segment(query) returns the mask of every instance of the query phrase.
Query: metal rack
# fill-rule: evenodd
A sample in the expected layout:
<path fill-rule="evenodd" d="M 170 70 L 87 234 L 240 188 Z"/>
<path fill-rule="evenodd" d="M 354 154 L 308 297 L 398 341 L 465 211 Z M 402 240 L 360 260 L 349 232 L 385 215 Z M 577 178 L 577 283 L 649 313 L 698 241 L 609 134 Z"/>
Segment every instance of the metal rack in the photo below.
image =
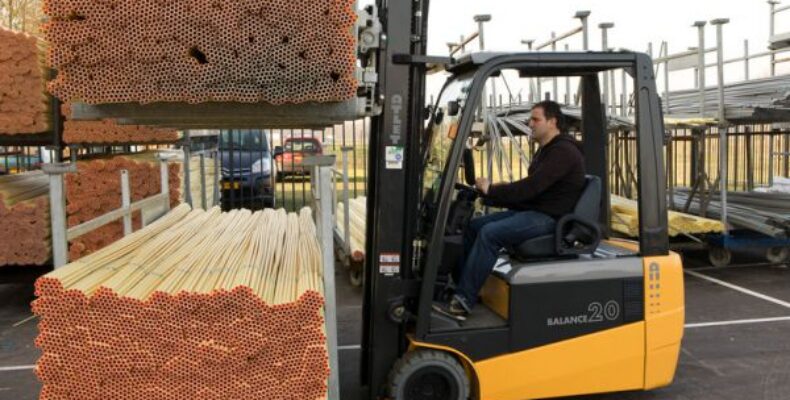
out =
<path fill-rule="evenodd" d="M 72 240 L 89 232 L 116 220 L 122 217 L 124 226 L 124 236 L 132 233 L 132 213 L 142 211 L 142 222 L 144 226 L 170 210 L 169 181 L 169 174 L 166 158 L 160 158 L 160 175 L 161 185 L 160 194 L 132 203 L 127 170 L 121 170 L 121 207 L 103 215 L 70 228 L 67 228 L 64 174 L 76 172 L 75 156 L 71 162 L 46 164 L 41 168 L 49 177 L 49 198 L 51 222 L 51 234 L 53 257 L 53 264 L 56 269 L 66 264 L 68 260 L 68 241 Z"/>

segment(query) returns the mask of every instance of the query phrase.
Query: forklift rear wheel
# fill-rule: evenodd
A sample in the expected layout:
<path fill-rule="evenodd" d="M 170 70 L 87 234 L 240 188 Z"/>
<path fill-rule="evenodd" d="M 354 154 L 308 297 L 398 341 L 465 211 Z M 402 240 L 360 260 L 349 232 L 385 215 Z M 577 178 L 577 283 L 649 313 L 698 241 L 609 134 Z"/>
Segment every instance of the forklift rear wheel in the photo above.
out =
<path fill-rule="evenodd" d="M 349 276 L 350 282 L 353 286 L 358 287 L 362 285 L 363 281 L 362 275 L 362 271 L 349 270 Z"/>
<path fill-rule="evenodd" d="M 394 400 L 465 400 L 469 398 L 470 387 L 469 380 L 463 367 L 456 358 L 445 352 L 430 350 L 417 350 L 408 353 L 398 360 L 390 373 L 389 380 L 390 397 Z"/>
<path fill-rule="evenodd" d="M 722 247 L 709 247 L 709 260 L 713 266 L 718 267 L 724 267 L 730 264 L 732 257 L 731 251 Z"/>
<path fill-rule="evenodd" d="M 771 263 L 779 264 L 784 262 L 790 259 L 790 247 L 773 247 L 766 250 L 765 258 Z"/>

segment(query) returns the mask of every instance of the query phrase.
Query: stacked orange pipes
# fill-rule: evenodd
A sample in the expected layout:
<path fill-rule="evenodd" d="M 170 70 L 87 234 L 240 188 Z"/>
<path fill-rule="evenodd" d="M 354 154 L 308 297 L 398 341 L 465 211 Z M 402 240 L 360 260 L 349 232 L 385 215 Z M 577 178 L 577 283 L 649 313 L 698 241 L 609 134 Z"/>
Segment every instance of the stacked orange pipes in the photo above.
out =
<path fill-rule="evenodd" d="M 357 87 L 355 74 L 356 44 L 352 32 L 355 20 L 354 0 L 166 0 L 45 0 L 44 10 L 49 19 L 43 28 L 50 46 L 48 64 L 59 72 L 57 78 L 49 84 L 50 91 L 64 101 L 78 100 L 90 103 L 157 102 L 207 102 L 212 101 L 267 102 L 271 104 L 342 101 L 354 97 Z"/>
<path fill-rule="evenodd" d="M 49 107 L 45 93 L 45 87 L 42 64 L 39 57 L 40 52 L 37 39 L 26 34 L 0 28 L 0 134 L 25 134 L 45 132 L 49 126 Z"/>

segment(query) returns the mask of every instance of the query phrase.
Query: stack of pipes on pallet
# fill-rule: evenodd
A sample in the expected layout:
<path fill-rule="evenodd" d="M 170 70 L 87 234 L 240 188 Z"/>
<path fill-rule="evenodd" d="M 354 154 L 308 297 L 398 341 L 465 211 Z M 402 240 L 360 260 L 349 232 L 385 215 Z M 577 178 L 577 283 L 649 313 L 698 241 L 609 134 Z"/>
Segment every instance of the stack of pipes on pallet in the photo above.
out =
<path fill-rule="evenodd" d="M 244 209 L 221 214 L 218 209 L 190 211 L 188 205 L 181 205 L 154 223 L 97 252 L 41 277 L 36 283 L 36 296 L 32 309 L 40 318 L 37 345 L 43 352 L 35 370 L 43 385 L 40 399 L 325 399 L 329 372 L 323 313 L 322 265 L 316 231 L 308 208 L 298 214 L 269 209 L 253 213 Z"/>
<path fill-rule="evenodd" d="M 130 196 L 133 202 L 161 193 L 160 169 L 154 152 L 139 153 L 77 162 L 77 173 L 66 174 L 65 181 L 67 223 L 68 227 L 73 227 L 121 207 L 121 182 L 120 171 L 125 169 L 129 172 Z M 96 229 L 71 241 L 69 248 L 69 259 L 72 261 L 106 246 L 123 237 L 123 225 L 120 219 Z M 169 183 L 171 206 L 177 205 L 180 194 L 180 163 L 169 163 Z M 138 229 L 141 225 L 141 213 L 133 213 L 133 229 Z"/>
<path fill-rule="evenodd" d="M 350 250 L 350 255 L 352 261 L 359 262 L 364 261 L 365 255 L 366 208 L 367 202 L 366 197 L 362 196 L 350 200 L 349 203 L 349 226 L 350 236 L 348 245 Z M 341 238 L 344 237 L 345 211 L 343 201 L 337 204 L 336 219 L 336 224 Z"/>
<path fill-rule="evenodd" d="M 67 119 L 63 124 L 63 141 L 68 144 L 101 143 L 171 143 L 179 140 L 179 133 L 176 129 L 159 128 L 141 125 L 121 125 L 112 120 L 107 119 L 99 121 L 77 121 L 71 120 L 71 105 L 67 103 L 61 106 L 62 115 Z"/>
<path fill-rule="evenodd" d="M 768 77 L 725 85 L 724 90 L 724 101 L 728 116 L 735 118 L 752 116 L 756 109 L 769 110 L 790 110 L 790 75 L 779 75 L 774 77 Z M 669 93 L 669 109 L 665 113 L 672 116 L 678 115 L 682 116 L 699 117 L 700 99 L 699 89 L 689 89 Z M 705 117 L 718 117 L 719 93 L 718 87 L 712 86 L 704 88 Z"/>
<path fill-rule="evenodd" d="M 0 134 L 11 134 L 38 133 L 47 131 L 49 127 L 49 106 L 45 91 L 43 67 L 39 57 L 40 52 L 38 40 L 26 34 L 14 32 L 0 28 Z"/>
<path fill-rule="evenodd" d="M 214 101 L 266 102 L 271 104 L 344 101 L 354 97 L 358 86 L 355 75 L 356 43 L 352 32 L 356 17 L 355 0 L 255 0 L 240 2 L 234 0 L 120 1 L 109 3 L 103 0 L 45 0 L 43 9 L 49 20 L 44 26 L 46 38 L 50 44 L 49 65 L 58 71 L 57 78 L 50 83 L 50 91 L 64 101 L 80 100 L 89 103 L 207 102 Z"/>
<path fill-rule="evenodd" d="M 215 188 L 218 183 L 218 176 L 215 169 L 216 161 L 213 157 L 204 157 L 205 192 L 206 196 L 206 207 L 202 207 L 201 174 L 200 156 L 192 155 L 189 162 L 190 184 L 190 190 L 192 201 L 192 206 L 196 208 L 210 208 L 218 202 L 219 198 L 215 198 L 214 193 Z M 160 150 L 159 153 L 168 156 L 169 162 L 177 162 L 183 165 L 184 156 L 184 152 L 180 150 Z M 182 175 L 179 202 L 181 203 L 186 202 L 185 196 L 186 190 L 186 181 Z"/>
<path fill-rule="evenodd" d="M 735 192 L 727 192 L 727 222 L 734 227 L 751 230 L 769 236 L 777 238 L 790 238 L 790 194 L 782 193 Z M 707 215 L 713 218 L 721 218 L 721 207 L 720 192 L 712 192 L 706 208 Z M 676 204 L 682 206 L 687 202 L 689 195 L 688 189 L 678 188 L 675 192 L 674 200 Z M 701 213 L 700 196 L 696 194 L 690 204 L 689 210 L 697 214 Z"/>
<path fill-rule="evenodd" d="M 46 263 L 50 257 L 50 232 L 48 192 L 48 177 L 40 171 L 32 171 L 16 175 L 0 176 L 0 266 L 7 265 L 40 265 Z"/>
<path fill-rule="evenodd" d="M 787 178 L 779 176 L 773 176 L 773 183 L 771 186 L 762 188 L 757 188 L 753 191 L 763 193 L 781 193 L 790 194 L 790 178 Z"/>
<path fill-rule="evenodd" d="M 629 237 L 638 237 L 639 231 L 638 206 L 636 201 L 612 194 L 610 202 L 611 206 L 611 226 L 614 231 L 621 233 Z M 723 225 L 720 221 L 669 210 L 668 213 L 668 223 L 669 235 L 673 237 L 682 234 L 695 234 L 723 232 Z"/>

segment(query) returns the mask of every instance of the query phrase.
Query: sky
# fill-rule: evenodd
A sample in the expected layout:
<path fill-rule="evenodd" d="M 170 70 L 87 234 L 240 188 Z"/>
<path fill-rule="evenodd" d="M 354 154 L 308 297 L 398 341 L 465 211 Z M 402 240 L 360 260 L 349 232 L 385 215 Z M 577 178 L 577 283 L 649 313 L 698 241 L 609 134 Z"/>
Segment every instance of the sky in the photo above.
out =
<path fill-rule="evenodd" d="M 493 19 L 484 26 L 486 50 L 501 51 L 525 51 L 527 47 L 520 43 L 522 39 L 534 39 L 538 42 L 543 42 L 550 38 L 553 30 L 559 35 L 581 25 L 573 16 L 578 10 L 589 10 L 589 43 L 592 50 L 601 50 L 601 31 L 597 25 L 603 22 L 611 22 L 616 25 L 609 32 L 609 46 L 647 52 L 648 42 L 653 42 L 654 54 L 657 55 L 661 41 L 667 41 L 670 53 L 676 53 L 697 45 L 697 29 L 691 26 L 695 20 L 709 21 L 718 18 L 730 18 L 723 30 L 725 59 L 740 57 L 744 52 L 744 39 L 749 39 L 750 54 L 766 51 L 769 34 L 769 6 L 766 0 L 600 0 L 554 0 L 541 2 L 522 0 L 432 0 L 430 6 L 428 32 L 428 52 L 432 55 L 447 55 L 447 42 L 457 42 L 461 35 L 468 35 L 478 28 L 472 17 L 477 14 L 490 14 Z M 767 57 L 750 63 L 750 78 L 769 75 Z M 790 31 L 790 9 L 776 16 L 776 32 L 781 33 Z M 743 80 L 743 67 L 740 63 L 726 67 L 725 76 L 727 81 Z M 706 47 L 716 46 L 716 28 L 709 24 L 705 27 Z M 431 77 L 428 83 L 428 93 L 433 94 L 441 87 L 442 77 Z M 581 39 L 578 35 L 558 45 L 562 49 L 567 42 L 571 49 L 581 50 Z M 693 85 L 681 71 L 669 81 L 685 86 Z M 706 77 L 708 83 L 716 82 L 715 69 L 710 69 Z M 708 62 L 715 61 L 715 54 L 708 54 Z M 471 49 L 477 50 L 476 41 Z M 777 71 L 786 70 L 780 66 Z"/>

